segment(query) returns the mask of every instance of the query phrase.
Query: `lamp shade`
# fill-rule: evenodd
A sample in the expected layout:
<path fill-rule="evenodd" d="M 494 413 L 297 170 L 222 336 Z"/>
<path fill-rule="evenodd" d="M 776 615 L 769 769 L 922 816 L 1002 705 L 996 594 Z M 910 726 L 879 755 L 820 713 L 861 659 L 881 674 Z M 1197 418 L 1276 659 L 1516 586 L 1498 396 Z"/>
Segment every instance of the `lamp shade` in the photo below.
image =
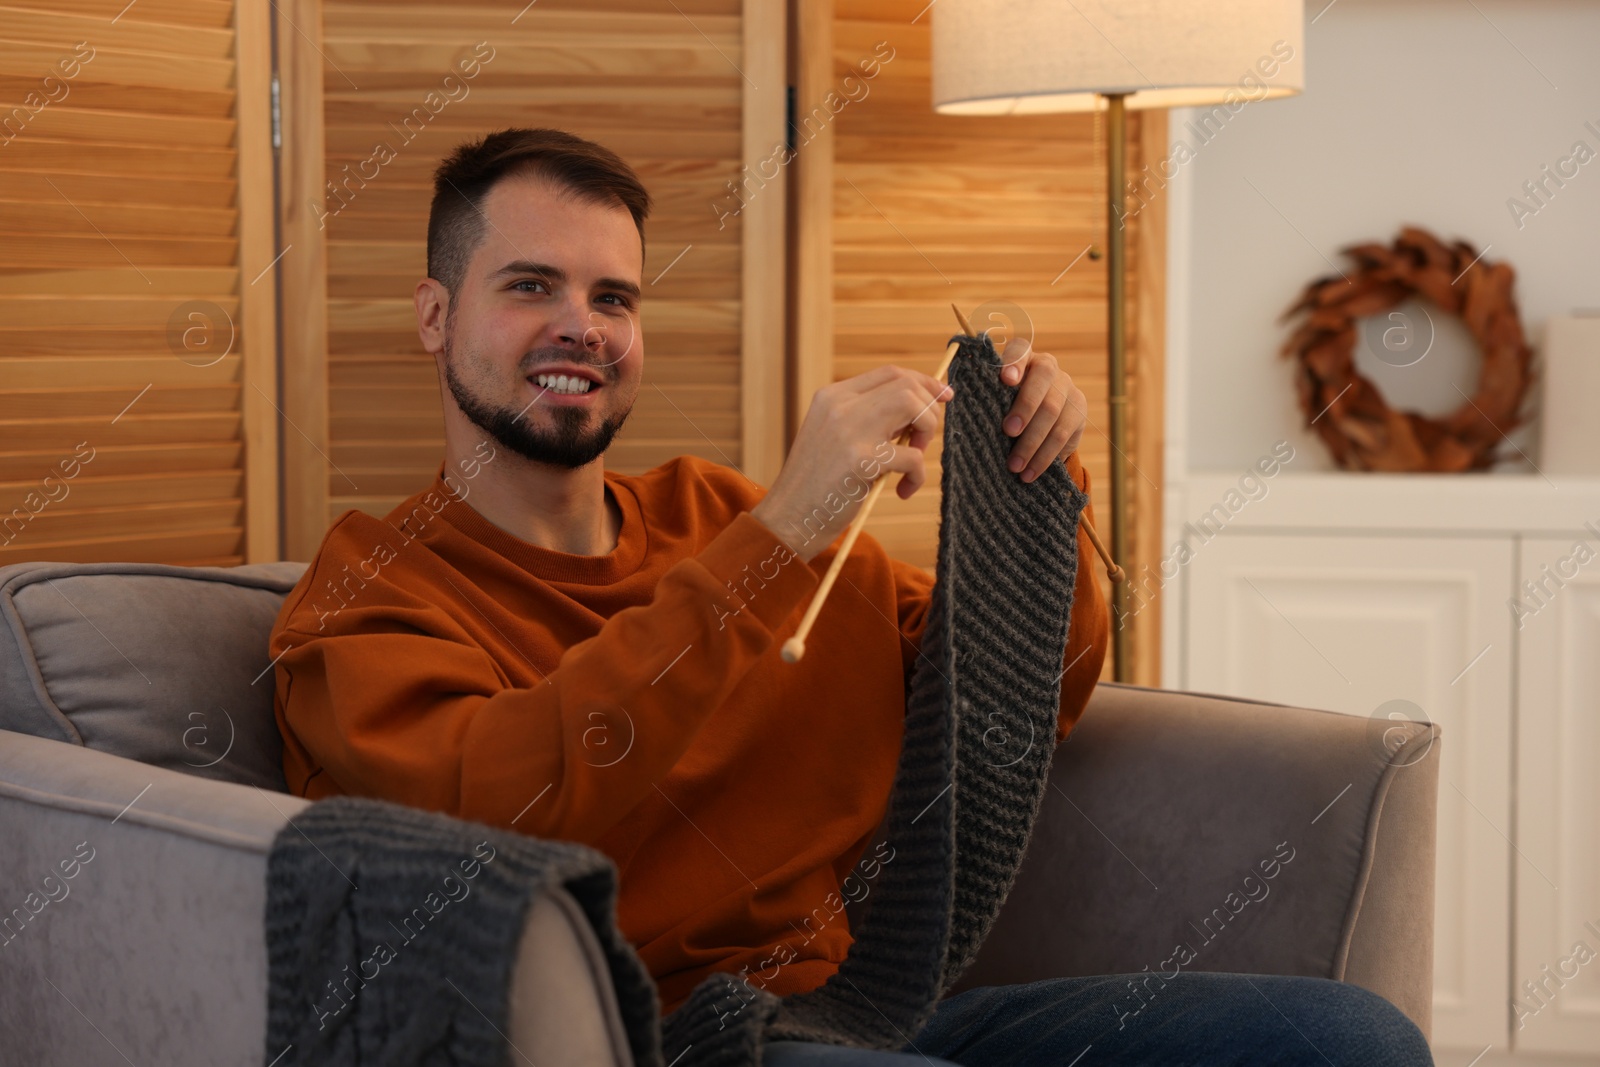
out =
<path fill-rule="evenodd" d="M 1304 85 L 1304 21 L 1302 0 L 940 0 L 932 6 L 932 82 L 934 110 L 948 114 L 988 115 L 1095 110 L 1104 105 L 1099 94 L 1123 93 L 1127 108 L 1165 108 L 1255 101 L 1299 93 Z"/>

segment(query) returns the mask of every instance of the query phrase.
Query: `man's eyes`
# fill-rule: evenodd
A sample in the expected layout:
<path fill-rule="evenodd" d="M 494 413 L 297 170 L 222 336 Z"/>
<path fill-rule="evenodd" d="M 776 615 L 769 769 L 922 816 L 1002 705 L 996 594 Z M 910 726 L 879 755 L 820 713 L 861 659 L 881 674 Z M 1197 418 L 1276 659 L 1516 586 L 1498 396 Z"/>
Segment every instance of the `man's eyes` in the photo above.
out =
<path fill-rule="evenodd" d="M 526 293 L 537 293 L 550 294 L 549 284 L 540 279 L 522 279 L 512 283 L 510 287 L 516 291 Z M 614 293 L 606 293 L 595 297 L 597 301 L 607 302 L 612 306 L 623 309 L 630 309 L 633 305 L 631 299 L 625 295 Z M 536 285 L 537 289 L 525 288 Z"/>

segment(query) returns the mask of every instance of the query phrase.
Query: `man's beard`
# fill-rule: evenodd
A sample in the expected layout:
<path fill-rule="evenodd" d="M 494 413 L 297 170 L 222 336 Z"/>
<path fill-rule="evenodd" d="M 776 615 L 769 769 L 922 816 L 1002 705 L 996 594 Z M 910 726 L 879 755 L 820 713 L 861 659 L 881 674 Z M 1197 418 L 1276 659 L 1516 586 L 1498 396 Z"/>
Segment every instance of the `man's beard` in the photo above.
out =
<path fill-rule="evenodd" d="M 541 413 L 542 396 L 531 404 L 515 407 L 498 407 L 471 392 L 457 375 L 452 352 L 451 332 L 447 327 L 444 345 L 446 383 L 460 410 L 477 426 L 506 448 L 532 461 L 574 469 L 588 465 L 605 452 L 631 412 L 631 406 L 613 418 L 603 420 L 597 429 L 586 433 L 582 426 L 590 417 L 587 408 L 545 403 Z M 547 431 L 535 428 L 535 416 L 553 421 L 554 427 Z M 570 358 L 570 351 L 564 349 L 551 352 L 552 358 Z"/>

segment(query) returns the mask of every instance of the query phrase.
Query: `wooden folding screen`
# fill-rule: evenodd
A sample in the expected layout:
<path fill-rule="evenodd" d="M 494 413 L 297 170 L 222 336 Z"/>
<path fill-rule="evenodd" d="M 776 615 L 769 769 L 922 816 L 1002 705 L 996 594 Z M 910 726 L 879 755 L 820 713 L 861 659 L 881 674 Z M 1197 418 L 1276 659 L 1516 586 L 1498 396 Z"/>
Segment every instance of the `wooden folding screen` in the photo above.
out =
<path fill-rule="evenodd" d="M 0 19 L 0 564 L 29 560 L 130 560 L 222 565 L 279 558 L 272 285 L 272 187 L 267 0 L 79 0 L 71 5 L 14 0 Z M 240 300 L 257 283 L 262 299 Z"/>
<path fill-rule="evenodd" d="M 392 0 L 80 0 L 68 15 L 27 0 L 0 23 L 0 530 L 0 559 L 148 559 L 201 564 L 312 556 L 330 520 L 350 507 L 382 514 L 433 476 L 443 443 L 436 375 L 416 337 L 410 289 L 422 274 L 430 171 L 458 142 L 508 124 L 559 126 L 607 143 L 634 164 L 657 198 L 644 272 L 645 387 L 607 463 L 638 471 L 691 451 L 770 483 L 815 389 L 889 359 L 931 368 L 954 324 L 945 306 L 1014 300 L 1089 396 L 1091 425 L 1083 443 L 1103 527 L 1110 530 L 1104 339 L 1105 266 L 1082 253 L 1104 235 L 1103 178 L 1090 115 L 953 119 L 930 110 L 928 12 L 922 0 L 538 0 L 515 9 Z M 1130 220 L 1132 570 L 1158 558 L 1164 217 L 1157 197 Z M 937 489 L 906 503 L 884 496 L 872 532 L 901 557 L 931 566 L 936 536 Z M 1130 173 L 1164 149 L 1162 116 L 1133 113 Z M 1136 673 L 1154 681 L 1158 606 L 1135 616 Z M 273 50 L 281 82 L 282 146 L 274 158 L 269 110 Z M 785 123 L 789 74 L 796 80 L 792 130 Z"/>
<path fill-rule="evenodd" d="M 1079 447 L 1092 481 L 1097 524 L 1109 544 L 1111 530 L 1106 352 L 1106 261 L 1086 254 L 1105 238 L 1104 146 L 1096 153 L 1092 115 L 953 117 L 933 113 L 930 82 L 930 18 L 928 0 L 809 0 L 796 6 L 792 59 L 797 73 L 794 218 L 791 228 L 795 276 L 794 341 L 797 361 L 792 418 L 800 418 L 816 388 L 889 361 L 934 372 L 946 340 L 959 329 L 949 306 L 953 301 L 969 314 L 1007 302 L 1020 306 L 1035 330 L 1034 347 L 1054 354 L 1088 398 L 1090 424 Z M 1164 200 L 1130 200 L 1128 226 L 1131 557 L 1121 563 L 1132 575 L 1159 559 L 1163 408 L 1161 379 L 1165 256 Z M 907 502 L 885 492 L 867 527 L 893 554 L 932 569 L 938 544 L 938 444 L 928 452 L 929 487 Z M 1135 677 L 1152 686 L 1159 676 L 1159 606 L 1153 603 L 1132 616 Z M 1164 112 L 1130 112 L 1129 174 L 1165 153 Z M 1004 339 L 1006 320 L 983 322 Z"/>
<path fill-rule="evenodd" d="M 644 380 L 634 411 L 607 457 L 607 467 L 638 472 L 688 452 L 739 468 L 768 485 L 782 464 L 784 403 L 782 179 L 741 201 L 742 166 L 763 156 L 784 134 L 783 4 L 778 0 L 545 0 L 517 9 L 384 0 L 285 0 L 279 8 L 316 43 L 284 61 L 286 123 L 296 156 L 285 163 L 284 234 L 316 251 L 285 265 L 286 306 L 307 309 L 304 320 L 285 324 L 286 412 L 305 432 L 305 440 L 286 440 L 290 557 L 310 558 L 330 520 L 351 507 L 381 515 L 433 478 L 443 451 L 438 375 L 417 339 L 411 289 L 425 273 L 425 239 L 432 170 L 458 143 L 504 126 L 554 126 L 598 140 L 632 163 L 655 198 L 643 279 Z"/>

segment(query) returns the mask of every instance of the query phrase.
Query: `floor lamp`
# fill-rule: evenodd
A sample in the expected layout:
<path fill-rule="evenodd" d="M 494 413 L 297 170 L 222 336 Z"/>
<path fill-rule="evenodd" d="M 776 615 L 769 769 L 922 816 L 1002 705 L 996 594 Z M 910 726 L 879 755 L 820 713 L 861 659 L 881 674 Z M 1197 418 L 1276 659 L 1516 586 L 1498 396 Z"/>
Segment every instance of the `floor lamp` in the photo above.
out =
<path fill-rule="evenodd" d="M 1100 110 L 1107 111 L 1108 382 L 1110 405 L 1112 556 L 1129 573 L 1125 288 L 1126 109 L 1200 107 L 1167 159 L 1148 163 L 1142 178 L 1162 186 L 1248 103 L 1299 93 L 1303 87 L 1303 0 L 940 0 L 932 8 L 932 85 L 934 110 L 951 115 L 1011 115 Z M 1117 681 L 1132 681 L 1127 620 L 1129 581 L 1113 583 L 1114 676 Z"/>

